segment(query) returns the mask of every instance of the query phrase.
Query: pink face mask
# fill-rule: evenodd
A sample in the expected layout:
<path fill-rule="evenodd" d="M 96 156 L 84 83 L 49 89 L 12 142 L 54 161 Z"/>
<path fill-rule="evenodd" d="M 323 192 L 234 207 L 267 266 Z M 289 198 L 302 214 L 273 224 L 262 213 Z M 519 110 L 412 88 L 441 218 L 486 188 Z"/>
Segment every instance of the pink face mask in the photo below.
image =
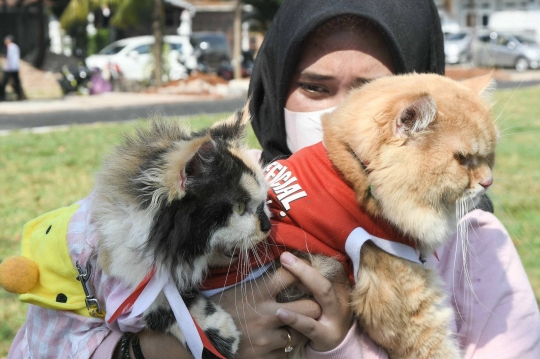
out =
<path fill-rule="evenodd" d="M 323 138 L 323 134 L 321 120 L 322 115 L 333 111 L 337 107 L 332 107 L 327 109 L 311 112 L 297 112 L 291 111 L 285 108 L 284 110 L 285 124 L 287 137 L 286 138 L 288 147 L 291 151 L 293 153 L 303 148 L 320 142 Z"/>

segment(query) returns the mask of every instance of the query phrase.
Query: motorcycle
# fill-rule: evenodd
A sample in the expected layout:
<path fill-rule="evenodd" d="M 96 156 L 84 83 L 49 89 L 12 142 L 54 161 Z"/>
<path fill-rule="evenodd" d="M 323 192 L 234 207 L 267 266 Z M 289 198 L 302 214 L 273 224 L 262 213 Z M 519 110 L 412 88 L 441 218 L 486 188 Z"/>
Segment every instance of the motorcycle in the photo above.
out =
<path fill-rule="evenodd" d="M 90 85 L 91 72 L 85 64 L 81 64 L 77 67 L 68 66 L 66 65 L 62 66 L 61 76 L 58 81 L 62 89 L 64 94 L 73 93 L 71 92 L 82 94 L 89 94 L 90 90 Z"/>

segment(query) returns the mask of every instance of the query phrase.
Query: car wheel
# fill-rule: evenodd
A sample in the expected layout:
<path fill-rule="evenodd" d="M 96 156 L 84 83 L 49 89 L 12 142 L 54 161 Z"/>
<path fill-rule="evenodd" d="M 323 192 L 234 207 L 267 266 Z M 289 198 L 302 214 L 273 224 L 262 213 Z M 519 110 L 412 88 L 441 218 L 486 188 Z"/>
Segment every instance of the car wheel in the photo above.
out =
<path fill-rule="evenodd" d="M 524 57 L 520 57 L 516 59 L 515 64 L 515 69 L 518 71 L 525 71 L 529 68 L 529 64 L 527 60 L 528 59 L 522 58 Z"/>

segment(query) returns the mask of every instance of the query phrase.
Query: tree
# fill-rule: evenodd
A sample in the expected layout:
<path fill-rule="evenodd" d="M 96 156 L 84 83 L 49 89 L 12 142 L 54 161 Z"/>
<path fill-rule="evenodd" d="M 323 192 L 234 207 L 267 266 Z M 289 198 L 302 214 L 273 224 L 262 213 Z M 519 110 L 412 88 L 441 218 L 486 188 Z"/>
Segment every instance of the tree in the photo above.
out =
<path fill-rule="evenodd" d="M 62 14 L 60 21 L 63 28 L 67 30 L 74 26 L 81 23 L 86 24 L 88 15 L 90 12 L 100 8 L 105 5 L 110 6 L 114 11 L 114 15 L 110 22 L 115 26 L 121 28 L 125 28 L 134 27 L 151 23 L 153 35 L 155 39 L 153 48 L 154 66 L 154 75 L 157 87 L 162 84 L 162 77 L 163 29 L 165 14 L 163 0 L 71 0 Z"/>
<path fill-rule="evenodd" d="M 154 7 L 152 15 L 152 28 L 154 39 L 155 39 L 153 47 L 154 63 L 154 68 L 155 86 L 162 86 L 162 70 L 163 66 L 162 62 L 163 44 L 163 37 L 164 15 L 164 9 L 163 0 L 154 0 Z"/>
<path fill-rule="evenodd" d="M 46 51 L 45 26 L 44 0 L 39 0 L 37 4 L 38 22 L 38 44 L 36 56 L 34 58 L 33 62 L 33 66 L 37 68 L 42 68 L 45 61 Z"/>

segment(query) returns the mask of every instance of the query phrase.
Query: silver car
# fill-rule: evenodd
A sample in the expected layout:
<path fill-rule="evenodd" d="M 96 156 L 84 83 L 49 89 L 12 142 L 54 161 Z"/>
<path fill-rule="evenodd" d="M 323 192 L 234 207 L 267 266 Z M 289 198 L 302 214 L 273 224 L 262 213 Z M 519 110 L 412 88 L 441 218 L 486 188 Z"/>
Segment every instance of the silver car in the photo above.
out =
<path fill-rule="evenodd" d="M 471 50 L 471 45 L 473 37 L 470 31 L 461 31 L 460 32 L 450 33 L 445 34 L 444 46 L 445 58 L 446 63 L 448 64 L 469 63 L 472 57 Z"/>
<path fill-rule="evenodd" d="M 524 36 L 498 32 L 494 31 L 484 35 L 478 36 L 478 46 L 476 46 L 476 54 L 475 59 L 480 66 L 497 67 L 512 67 L 519 71 L 524 71 L 530 68 L 535 69 L 540 68 L 540 46 L 535 41 Z"/>

